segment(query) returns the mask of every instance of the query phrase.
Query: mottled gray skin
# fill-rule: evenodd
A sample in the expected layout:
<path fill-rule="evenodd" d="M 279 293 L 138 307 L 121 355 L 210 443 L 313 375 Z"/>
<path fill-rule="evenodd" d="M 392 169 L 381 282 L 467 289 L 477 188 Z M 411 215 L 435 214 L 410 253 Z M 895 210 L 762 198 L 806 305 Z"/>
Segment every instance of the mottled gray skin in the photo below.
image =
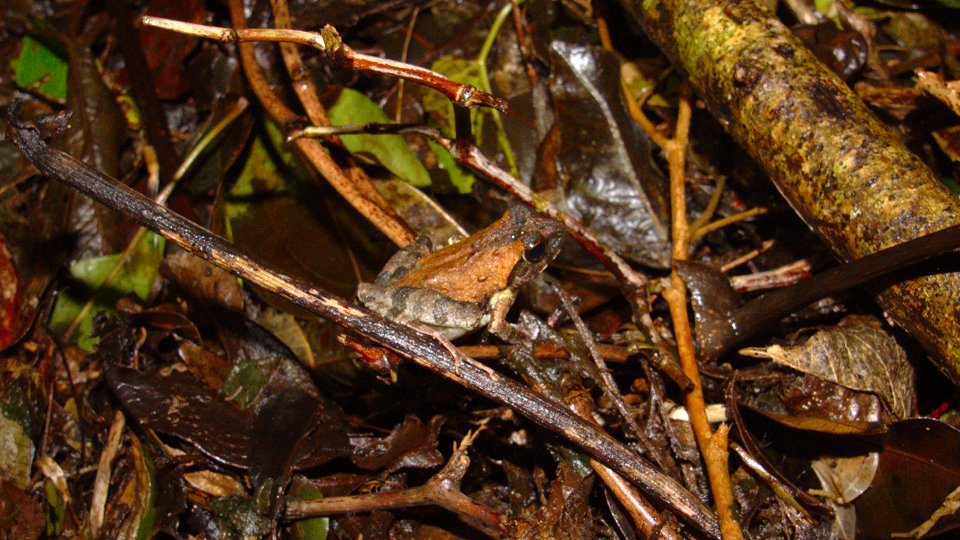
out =
<path fill-rule="evenodd" d="M 543 251 L 529 261 L 526 256 L 518 260 L 512 270 L 507 288 L 497 292 L 481 302 L 466 302 L 454 299 L 429 289 L 394 285 L 400 278 L 417 265 L 419 260 L 434 251 L 429 237 L 421 237 L 396 253 L 372 283 L 360 283 L 356 296 L 362 304 L 384 317 L 437 333 L 450 341 L 491 324 L 495 304 L 506 302 L 501 308 L 510 308 L 517 289 L 542 271 L 558 254 L 562 238 L 562 226 L 555 221 L 537 214 L 525 206 L 514 206 L 507 211 L 510 218 L 506 225 L 480 239 L 471 236 L 457 243 L 473 242 L 477 250 L 484 249 L 491 243 L 522 241 L 525 247 L 525 254 L 534 249 Z"/>

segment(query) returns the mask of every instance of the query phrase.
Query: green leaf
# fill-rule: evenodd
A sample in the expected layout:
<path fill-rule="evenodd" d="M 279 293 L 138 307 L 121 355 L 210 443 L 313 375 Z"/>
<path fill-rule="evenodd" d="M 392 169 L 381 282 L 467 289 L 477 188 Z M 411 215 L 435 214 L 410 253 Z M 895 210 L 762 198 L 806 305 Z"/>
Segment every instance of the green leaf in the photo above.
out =
<path fill-rule="evenodd" d="M 132 294 L 145 303 L 148 299 L 158 276 L 159 265 L 163 257 L 165 240 L 157 234 L 148 231 L 143 236 L 117 274 L 106 284 L 106 279 L 123 257 L 121 253 L 79 260 L 70 266 L 69 272 L 75 280 L 86 286 L 88 290 L 68 290 L 58 295 L 49 323 L 54 332 L 64 332 L 80 314 L 85 303 L 92 297 L 94 307 L 85 314 L 74 332 L 75 343 L 83 350 L 92 351 L 97 341 L 92 335 L 93 315 L 102 312 L 112 312 L 115 299 Z"/>
<path fill-rule="evenodd" d="M 264 122 L 261 129 L 257 130 L 241 171 L 229 193 L 231 199 L 241 199 L 260 194 L 291 194 L 296 192 L 299 181 L 304 179 L 294 174 L 301 169 L 296 156 L 284 145 L 283 136 L 273 122 Z"/>
<path fill-rule="evenodd" d="M 220 391 L 227 396 L 242 409 L 248 408 L 260 397 L 265 385 L 269 382 L 272 373 L 277 367 L 280 360 L 275 357 L 269 358 L 242 360 L 235 364 L 227 376 Z"/>
<path fill-rule="evenodd" d="M 60 496 L 52 480 L 45 480 L 44 485 L 45 503 L 44 507 L 46 530 L 47 537 L 59 537 L 63 529 L 66 506 L 65 502 Z"/>
<path fill-rule="evenodd" d="M 396 176 L 418 187 L 430 186 L 430 177 L 424 166 L 410 149 L 402 137 L 398 135 L 381 135 L 357 134 L 355 135 L 342 135 L 341 139 L 348 150 L 353 153 L 366 153 L 371 155 Z M 328 111 L 331 122 L 336 125 L 362 125 L 370 123 L 389 123 L 390 119 L 383 110 L 363 94 L 348 88 L 344 88 L 335 103 Z"/>
<path fill-rule="evenodd" d="M 65 102 L 67 91 L 67 77 L 69 64 L 52 50 L 32 36 L 28 35 L 22 40 L 20 53 L 11 63 L 15 83 L 20 87 L 33 90 L 51 100 L 61 103 Z"/>
<path fill-rule="evenodd" d="M 316 517 L 299 520 L 293 523 L 291 527 L 291 537 L 297 540 L 327 540 L 329 529 L 329 517 Z M 289 495 L 291 500 L 318 499 L 323 497 L 322 490 L 317 487 L 311 485 L 305 481 L 294 483 Z"/>
<path fill-rule="evenodd" d="M 158 268 L 163 256 L 165 240 L 154 232 L 147 231 L 119 272 L 106 287 L 122 295 L 134 294 L 142 301 L 147 301 L 158 274 Z M 123 255 L 119 253 L 110 255 L 83 259 L 71 265 L 69 271 L 72 277 L 92 288 L 98 288 L 105 284 L 106 278 L 121 261 Z"/>

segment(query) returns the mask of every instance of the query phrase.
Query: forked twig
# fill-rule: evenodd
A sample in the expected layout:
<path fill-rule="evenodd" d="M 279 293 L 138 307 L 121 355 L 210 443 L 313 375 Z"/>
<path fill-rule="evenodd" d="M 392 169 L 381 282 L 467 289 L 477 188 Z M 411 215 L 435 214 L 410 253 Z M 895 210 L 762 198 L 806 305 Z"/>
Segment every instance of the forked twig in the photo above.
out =
<path fill-rule="evenodd" d="M 144 15 L 141 20 L 146 25 L 229 43 L 256 42 L 278 42 L 295 43 L 319 49 L 338 65 L 349 69 L 392 76 L 425 85 L 442 93 L 456 105 L 467 107 L 487 106 L 503 111 L 508 107 L 505 101 L 468 84 L 458 83 L 434 71 L 414 65 L 359 53 L 343 43 L 336 29 L 327 24 L 320 33 L 280 28 L 231 28 L 197 24 Z"/>

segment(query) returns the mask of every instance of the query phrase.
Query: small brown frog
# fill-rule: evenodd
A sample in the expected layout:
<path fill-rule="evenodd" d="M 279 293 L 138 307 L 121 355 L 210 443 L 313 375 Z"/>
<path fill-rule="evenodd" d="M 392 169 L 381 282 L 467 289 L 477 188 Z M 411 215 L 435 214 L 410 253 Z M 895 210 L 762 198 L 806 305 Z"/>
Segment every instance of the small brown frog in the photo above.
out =
<path fill-rule="evenodd" d="M 557 256 L 562 238 L 562 228 L 559 223 L 520 205 L 511 208 L 498 220 L 486 228 L 449 246 L 433 251 L 429 239 L 423 236 L 393 256 L 373 283 L 361 283 L 356 296 L 367 307 L 385 317 L 426 329 L 451 340 L 488 325 L 492 334 L 507 336 L 510 326 L 504 319 L 515 298 L 516 290 L 544 269 Z"/>

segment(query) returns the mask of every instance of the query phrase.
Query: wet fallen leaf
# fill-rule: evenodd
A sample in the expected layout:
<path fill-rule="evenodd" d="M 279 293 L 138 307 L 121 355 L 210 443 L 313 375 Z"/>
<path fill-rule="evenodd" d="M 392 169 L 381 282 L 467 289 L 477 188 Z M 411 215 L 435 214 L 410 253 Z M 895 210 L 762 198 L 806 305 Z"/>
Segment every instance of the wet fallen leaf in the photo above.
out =
<path fill-rule="evenodd" d="M 864 538 L 882 538 L 896 532 L 907 532 L 922 524 L 942 505 L 944 501 L 960 484 L 960 431 L 936 420 L 916 418 L 902 421 L 891 425 L 883 440 L 879 455 L 879 466 L 873 483 L 867 491 L 856 500 L 858 536 Z M 938 522 L 932 533 L 939 533 L 954 529 L 960 524 L 960 517 L 955 514 Z"/>
<path fill-rule="evenodd" d="M 845 457 L 836 457 L 826 456 L 813 461 L 811 465 L 829 499 L 838 504 L 843 505 L 849 504 L 869 488 L 875 476 L 879 461 L 879 454 L 874 451 L 864 455 Z"/>
<path fill-rule="evenodd" d="M 793 346 L 774 345 L 764 348 L 750 348 L 742 350 L 742 354 L 771 359 L 775 362 L 855 390 L 877 393 L 893 414 L 902 419 L 908 417 L 913 411 L 916 395 L 913 370 L 907 359 L 906 354 L 893 337 L 876 325 L 854 322 L 818 331 L 802 344 Z"/>
<path fill-rule="evenodd" d="M 652 162 L 650 143 L 628 115 L 620 97 L 619 66 L 614 56 L 602 48 L 556 41 L 551 46 L 552 76 L 550 86 L 562 139 L 558 165 L 562 174 L 569 182 L 565 204 L 571 213 L 608 245 L 634 260 L 658 268 L 669 267 L 669 227 L 667 223 L 666 180 Z"/>
<path fill-rule="evenodd" d="M 114 473 L 120 473 L 121 477 L 115 494 L 110 499 L 106 511 L 103 527 L 100 532 L 104 537 L 131 540 L 150 536 L 153 532 L 155 509 L 153 505 L 156 497 L 154 471 L 153 467 L 138 437 L 131 433 L 127 433 L 130 443 L 122 459 L 123 463 L 117 466 Z"/>

